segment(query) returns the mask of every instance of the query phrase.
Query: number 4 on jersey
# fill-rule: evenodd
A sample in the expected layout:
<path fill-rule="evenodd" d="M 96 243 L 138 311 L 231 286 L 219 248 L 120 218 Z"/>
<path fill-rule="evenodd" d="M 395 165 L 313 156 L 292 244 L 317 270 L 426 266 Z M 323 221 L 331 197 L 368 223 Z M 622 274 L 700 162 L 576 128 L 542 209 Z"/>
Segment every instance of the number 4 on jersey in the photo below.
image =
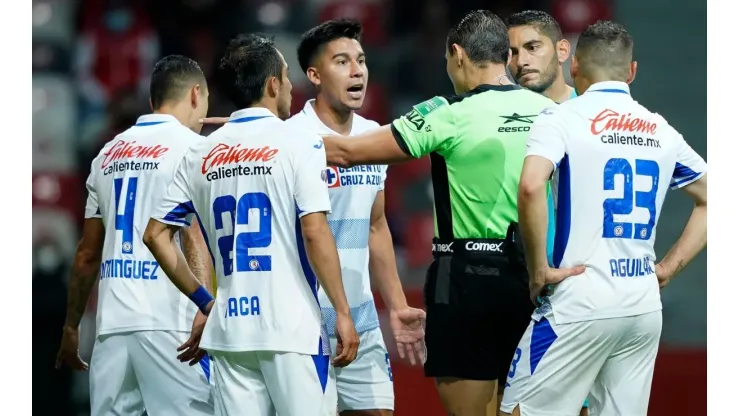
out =
<path fill-rule="evenodd" d="M 615 190 L 615 177 L 620 174 L 624 179 L 623 198 L 607 198 L 603 204 L 604 217 L 603 230 L 603 238 L 614 238 L 647 240 L 651 238 L 656 220 L 656 200 L 659 178 L 659 166 L 657 162 L 650 160 L 643 160 L 639 159 L 635 161 L 634 169 L 628 160 L 621 158 L 612 158 L 605 164 L 603 190 L 611 191 Z M 635 207 L 647 209 L 649 213 L 649 219 L 647 224 L 614 221 L 614 215 L 630 215 Z M 651 179 L 651 187 L 649 191 L 634 191 L 634 182 L 635 176 L 644 176 Z"/>
<path fill-rule="evenodd" d="M 122 232 L 122 238 L 121 245 L 123 254 L 133 254 L 133 227 L 135 207 L 138 178 L 132 177 L 128 179 L 126 191 L 122 201 L 121 199 L 123 183 L 124 178 L 114 178 L 116 215 L 115 220 L 115 229 Z M 123 204 L 123 214 L 119 214 L 119 206 Z"/>

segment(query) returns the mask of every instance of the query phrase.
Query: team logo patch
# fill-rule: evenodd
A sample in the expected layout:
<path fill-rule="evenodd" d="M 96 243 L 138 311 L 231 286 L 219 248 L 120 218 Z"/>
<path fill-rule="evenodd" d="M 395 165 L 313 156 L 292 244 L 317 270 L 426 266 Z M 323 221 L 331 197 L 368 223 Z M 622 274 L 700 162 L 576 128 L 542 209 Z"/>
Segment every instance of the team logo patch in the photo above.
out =
<path fill-rule="evenodd" d="M 340 186 L 340 176 L 338 168 L 333 166 L 329 167 L 325 170 L 326 178 L 326 182 L 329 188 L 335 188 Z"/>

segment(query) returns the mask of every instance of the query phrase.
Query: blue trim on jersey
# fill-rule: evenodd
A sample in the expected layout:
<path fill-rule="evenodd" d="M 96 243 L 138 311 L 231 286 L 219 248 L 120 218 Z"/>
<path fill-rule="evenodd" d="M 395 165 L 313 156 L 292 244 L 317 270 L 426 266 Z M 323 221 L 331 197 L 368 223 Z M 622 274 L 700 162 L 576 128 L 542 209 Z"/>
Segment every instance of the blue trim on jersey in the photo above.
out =
<path fill-rule="evenodd" d="M 296 214 L 296 241 L 299 258 L 305 278 L 318 304 L 318 292 L 317 278 L 310 265 L 305 248 L 301 227 L 300 219 Z"/>
<path fill-rule="evenodd" d="M 168 213 L 163 219 L 163 220 L 180 223 L 186 225 L 190 225 L 185 219 L 188 214 L 194 214 L 195 210 L 192 201 L 188 201 L 179 204 Z"/>
<path fill-rule="evenodd" d="M 553 258 L 554 246 L 556 231 L 556 227 L 555 225 L 556 221 L 555 210 L 554 197 L 552 193 L 552 187 L 549 187 L 548 190 L 547 201 L 548 199 L 548 222 L 547 245 L 547 256 L 548 262 L 551 266 L 553 263 Z"/>
<path fill-rule="evenodd" d="M 570 99 L 573 99 L 578 97 L 577 91 L 574 89 L 576 88 L 574 88 L 570 97 Z"/>
<path fill-rule="evenodd" d="M 155 121 L 151 122 L 143 122 L 137 123 L 133 126 L 136 127 L 143 127 L 156 125 L 161 124 L 166 122 L 164 121 Z"/>
<path fill-rule="evenodd" d="M 589 403 L 587 398 L 584 402 L 583 406 L 581 407 L 585 408 L 588 408 L 589 407 Z"/>
<path fill-rule="evenodd" d="M 530 374 L 533 375 L 539 363 L 549 348 L 551 347 L 558 337 L 552 328 L 550 323 L 545 317 L 534 323 L 533 329 L 530 342 Z"/>
<path fill-rule="evenodd" d="M 210 382 L 210 359 L 208 355 L 206 354 L 199 362 L 200 365 L 203 370 L 206 377 L 206 380 Z"/>
<path fill-rule="evenodd" d="M 670 184 L 671 187 L 676 187 L 680 185 L 693 180 L 698 177 L 701 173 L 697 172 L 686 166 L 680 163 L 676 162 L 672 176 L 672 180 Z"/>
<path fill-rule="evenodd" d="M 567 153 L 559 164 L 557 219 L 556 229 L 553 253 L 553 267 L 560 267 L 568 243 L 571 224 L 571 183 L 569 161 Z"/>
<path fill-rule="evenodd" d="M 329 375 L 330 355 L 326 355 L 322 352 L 324 351 L 323 341 L 320 337 L 319 341 L 318 354 L 311 356 L 313 360 L 321 386 L 323 392 L 325 393 Z"/>
<path fill-rule="evenodd" d="M 588 92 L 596 92 L 613 93 L 617 93 L 628 94 L 629 96 L 629 92 L 626 91 L 621 89 L 603 89 L 599 90 L 593 90 Z"/>
<path fill-rule="evenodd" d="M 268 116 L 252 116 L 250 117 L 245 117 L 232 120 L 229 120 L 228 123 L 244 123 L 260 119 L 270 117 Z"/>

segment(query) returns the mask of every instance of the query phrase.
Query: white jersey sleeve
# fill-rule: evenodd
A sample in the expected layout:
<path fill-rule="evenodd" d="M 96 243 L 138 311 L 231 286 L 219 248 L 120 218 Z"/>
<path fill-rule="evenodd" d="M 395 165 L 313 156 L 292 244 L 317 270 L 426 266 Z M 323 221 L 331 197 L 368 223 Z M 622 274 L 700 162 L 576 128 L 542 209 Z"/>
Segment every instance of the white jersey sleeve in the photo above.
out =
<path fill-rule="evenodd" d="M 527 156 L 538 156 L 543 157 L 551 161 L 555 169 L 567 152 L 565 140 L 567 130 L 562 116 L 557 108 L 549 108 L 542 111 L 532 126 L 527 143 Z"/>
<path fill-rule="evenodd" d="M 192 219 L 195 214 L 187 179 L 187 160 L 183 159 L 177 167 L 173 181 L 170 184 L 165 195 L 156 209 L 151 217 L 166 224 L 181 226 L 190 226 Z"/>
<path fill-rule="evenodd" d="M 670 183 L 670 189 L 678 189 L 690 184 L 702 177 L 706 173 L 707 167 L 706 162 L 687 144 L 682 135 L 678 134 L 678 152 L 677 159 Z"/>
<path fill-rule="evenodd" d="M 95 188 L 95 180 L 94 176 L 97 171 L 98 170 L 92 169 L 86 182 L 86 187 L 88 195 L 85 208 L 84 219 L 98 218 L 102 218 L 102 216 L 99 205 L 98 200 L 98 194 Z"/>
<path fill-rule="evenodd" d="M 296 183 L 294 196 L 297 206 L 299 218 L 311 213 L 322 212 L 330 213 L 331 209 L 327 185 L 326 157 L 323 140 L 318 136 L 316 142 L 308 148 L 307 153 L 298 159 L 295 174 L 295 179 Z"/>

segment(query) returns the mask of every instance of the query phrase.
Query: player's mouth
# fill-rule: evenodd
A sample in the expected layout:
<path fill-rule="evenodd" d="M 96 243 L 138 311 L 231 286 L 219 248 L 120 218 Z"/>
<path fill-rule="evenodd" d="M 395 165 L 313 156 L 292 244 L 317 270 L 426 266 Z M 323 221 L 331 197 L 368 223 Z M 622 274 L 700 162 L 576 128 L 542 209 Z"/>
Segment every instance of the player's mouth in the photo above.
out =
<path fill-rule="evenodd" d="M 363 98 L 364 92 L 364 84 L 360 83 L 361 84 L 356 84 L 351 86 L 347 89 L 348 95 L 351 99 L 355 100 L 359 100 Z"/>
<path fill-rule="evenodd" d="M 517 78 L 519 82 L 522 82 L 535 79 L 538 75 L 538 71 L 530 71 L 518 74 Z"/>

